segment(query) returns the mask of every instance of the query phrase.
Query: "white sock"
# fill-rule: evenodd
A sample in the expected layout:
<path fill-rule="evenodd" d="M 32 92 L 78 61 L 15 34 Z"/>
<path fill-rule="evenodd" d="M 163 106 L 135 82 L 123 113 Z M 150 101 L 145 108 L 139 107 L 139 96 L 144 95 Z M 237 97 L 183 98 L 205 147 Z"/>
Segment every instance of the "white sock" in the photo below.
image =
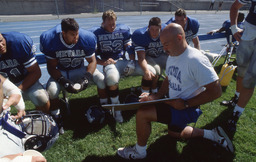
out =
<path fill-rule="evenodd" d="M 149 93 L 149 90 L 145 90 L 141 89 L 141 92 L 144 93 Z"/>
<path fill-rule="evenodd" d="M 239 106 L 237 104 L 234 109 L 234 112 L 239 112 L 239 117 L 243 112 L 244 110 L 245 109 Z"/>
<path fill-rule="evenodd" d="M 152 93 L 157 93 L 158 91 L 158 89 L 156 88 L 154 89 L 152 89 Z"/>
<path fill-rule="evenodd" d="M 238 98 L 240 94 L 240 93 L 236 91 L 235 94 Z"/>
<path fill-rule="evenodd" d="M 103 105 L 108 103 L 108 99 L 106 98 L 100 98 L 100 104 Z"/>
<path fill-rule="evenodd" d="M 205 138 L 212 141 L 215 141 L 215 134 L 212 130 L 208 130 L 204 129 L 204 134 L 203 138 Z"/>
<path fill-rule="evenodd" d="M 119 96 L 115 96 L 117 97 L 111 97 L 110 100 L 111 98 L 111 103 L 114 104 L 119 104 L 120 103 L 119 100 Z"/>
<path fill-rule="evenodd" d="M 136 146 L 136 150 L 137 150 L 139 154 L 146 154 L 147 145 L 143 146 L 139 146 L 136 142 L 135 148 Z"/>
<path fill-rule="evenodd" d="M 56 109 L 56 110 L 51 111 L 51 115 L 56 116 L 58 116 L 60 113 L 60 109 Z"/>

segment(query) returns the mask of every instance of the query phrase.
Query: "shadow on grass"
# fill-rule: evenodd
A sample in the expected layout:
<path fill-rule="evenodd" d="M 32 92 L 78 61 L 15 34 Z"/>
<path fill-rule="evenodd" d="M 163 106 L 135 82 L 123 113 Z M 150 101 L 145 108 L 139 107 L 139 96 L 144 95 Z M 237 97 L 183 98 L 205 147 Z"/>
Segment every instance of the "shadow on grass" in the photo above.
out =
<path fill-rule="evenodd" d="M 167 162 L 171 161 L 178 162 L 182 161 L 187 162 L 187 161 L 194 162 L 217 161 L 224 162 L 231 162 L 234 158 L 234 154 L 227 151 L 222 147 L 211 141 L 201 138 L 196 138 L 190 139 L 186 141 L 181 141 L 186 143 L 180 154 L 177 150 L 177 139 L 173 138 L 168 135 L 166 135 L 159 138 L 152 144 L 148 147 L 147 151 L 148 155 L 147 155 L 146 159 L 140 160 L 135 160 L 133 161 L 150 162 Z M 227 120 L 233 109 L 226 109 L 211 123 L 204 126 L 201 128 L 208 129 L 212 129 L 217 126 L 221 126 L 227 133 L 232 140 L 234 134 L 231 134 L 226 131 L 226 126 Z M 113 156 L 97 156 L 91 155 L 93 156 L 87 156 L 84 160 L 84 162 L 106 162 L 110 161 L 115 162 L 127 162 L 131 160 L 126 160 L 121 158 L 117 155 Z"/>
<path fill-rule="evenodd" d="M 147 150 L 148 155 L 145 159 L 139 160 L 134 160 L 132 161 L 145 162 L 171 162 L 169 161 L 176 162 L 186 162 L 188 161 L 193 162 L 218 161 L 223 162 L 221 161 L 229 162 L 233 161 L 233 155 L 225 150 L 225 149 L 216 145 L 215 145 L 210 141 L 205 139 L 199 138 L 192 139 L 188 140 L 181 153 L 178 152 L 176 146 L 177 148 L 177 143 L 178 139 L 172 138 L 168 135 L 165 135 L 156 140 L 153 144 L 151 144 Z M 115 162 L 127 162 L 131 160 L 129 160 L 123 159 L 116 154 L 117 155 L 111 156 L 88 156 L 82 161 L 85 162 L 110 162 L 108 161 Z"/>
<path fill-rule="evenodd" d="M 136 161 L 146 162 L 150 162 L 154 161 L 158 162 L 181 161 L 193 161 L 197 162 L 204 161 L 233 161 L 234 155 L 228 152 L 223 148 L 208 140 L 201 138 L 197 138 L 188 140 L 180 153 L 177 150 L 177 139 L 172 138 L 166 135 L 159 138 L 152 144 L 148 147 L 147 151 L 148 155 L 146 159 Z M 80 99 L 74 99 L 70 100 L 71 111 L 71 115 L 64 119 L 65 127 L 66 130 L 73 130 L 73 139 L 82 139 L 88 134 L 92 132 L 97 132 L 101 129 L 106 126 L 110 127 L 113 134 L 116 138 L 120 134 L 116 128 L 116 123 L 111 115 L 107 115 L 106 120 L 100 125 L 93 125 L 88 122 L 85 116 L 85 112 L 91 105 L 98 104 L 98 97 L 96 96 L 89 97 Z M 214 128 L 219 125 L 225 129 L 225 124 L 230 114 L 232 114 L 232 109 L 225 109 L 219 116 L 215 118 L 213 122 L 202 127 L 208 129 Z M 117 155 L 109 156 L 100 156 L 92 155 L 87 157 L 82 161 L 87 162 L 123 162 L 130 161 L 123 159 Z M 124 122 L 129 122 L 131 118 L 135 115 L 136 111 L 123 111 Z M 120 90 L 120 101 L 124 103 L 125 95 L 130 93 L 130 89 Z M 233 134 L 228 134 L 231 139 L 233 138 Z M 139 87 L 135 87 L 136 90 Z"/>
<path fill-rule="evenodd" d="M 91 97 L 81 98 L 75 99 L 71 99 L 69 100 L 70 106 L 70 110 L 71 114 L 67 116 L 64 116 L 64 129 L 67 130 L 73 130 L 73 138 L 76 139 L 81 139 L 85 137 L 88 134 L 92 132 L 97 132 L 101 129 L 106 126 L 106 125 L 110 127 L 110 129 L 115 137 L 119 136 L 119 132 L 116 129 L 116 122 L 111 113 L 106 112 L 105 121 L 101 124 L 93 124 L 89 123 L 86 116 L 85 115 L 90 106 L 95 105 L 100 105 L 99 103 L 99 99 L 96 95 Z M 136 110 L 131 110 L 133 111 L 123 111 L 122 113 L 124 120 L 124 122 L 129 122 L 129 121 L 133 115 L 134 116 L 136 112 Z M 120 102 L 123 103 L 126 96 L 125 94 L 129 94 L 130 93 L 130 89 L 125 89 L 120 91 Z"/>
<path fill-rule="evenodd" d="M 171 161 L 174 162 L 179 161 L 179 155 L 176 148 L 177 139 L 171 138 L 167 135 L 165 135 L 156 140 L 157 141 L 152 144 L 151 144 L 147 150 L 148 155 L 147 156 L 145 159 L 138 160 L 134 160 L 132 161 L 145 162 L 167 162 Z M 116 154 L 115 156 L 105 156 L 101 157 L 97 156 L 89 156 L 84 159 L 83 162 L 110 162 L 108 161 L 115 162 L 127 162 L 132 160 L 127 160 L 120 157 Z"/>

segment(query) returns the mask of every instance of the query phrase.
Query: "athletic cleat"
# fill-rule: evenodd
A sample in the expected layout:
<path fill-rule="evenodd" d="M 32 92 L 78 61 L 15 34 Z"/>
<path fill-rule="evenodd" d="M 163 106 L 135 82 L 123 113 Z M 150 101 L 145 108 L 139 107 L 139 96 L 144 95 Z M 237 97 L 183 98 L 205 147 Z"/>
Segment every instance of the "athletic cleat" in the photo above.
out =
<path fill-rule="evenodd" d="M 227 101 L 225 100 L 220 103 L 221 105 L 226 106 L 230 108 L 234 108 L 238 101 L 238 97 L 236 94 L 235 96 L 230 99 L 232 100 Z"/>
<path fill-rule="evenodd" d="M 232 152 L 233 154 L 234 150 L 233 145 L 231 141 L 223 129 L 219 126 L 218 127 L 212 130 L 213 131 L 215 132 L 216 137 L 216 141 L 219 145 L 223 147 L 228 151 Z"/>
<path fill-rule="evenodd" d="M 121 157 L 125 159 L 131 159 L 129 160 L 136 159 L 144 159 L 146 157 L 146 153 L 144 154 L 139 154 L 138 151 L 137 151 L 135 146 L 131 147 L 120 148 L 118 149 L 117 154 Z"/>
<path fill-rule="evenodd" d="M 239 118 L 239 113 L 237 110 L 235 113 L 234 111 L 232 117 L 228 120 L 227 127 L 228 131 L 232 133 L 233 133 L 237 130 L 236 129 L 237 122 Z"/>
<path fill-rule="evenodd" d="M 113 112 L 115 113 L 114 117 L 116 121 L 116 122 L 121 123 L 123 123 L 123 118 L 121 112 L 122 111 L 117 111 Z"/>
<path fill-rule="evenodd" d="M 60 114 L 58 115 L 52 115 L 52 116 L 56 123 L 59 129 L 59 132 L 61 135 L 64 134 L 63 121 L 63 119 L 61 115 Z"/>

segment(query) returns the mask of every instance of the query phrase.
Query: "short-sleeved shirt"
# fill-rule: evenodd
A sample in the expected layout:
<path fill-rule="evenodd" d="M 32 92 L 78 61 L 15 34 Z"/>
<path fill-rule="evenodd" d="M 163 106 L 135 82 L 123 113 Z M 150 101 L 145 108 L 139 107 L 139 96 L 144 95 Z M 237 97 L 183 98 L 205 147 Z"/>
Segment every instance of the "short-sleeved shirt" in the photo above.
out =
<path fill-rule="evenodd" d="M 14 83 L 18 83 L 20 82 L 27 76 L 28 72 L 26 68 L 28 68 L 37 63 L 37 61 L 34 54 L 35 50 L 35 47 L 32 40 L 29 36 L 22 33 L 16 32 L 5 32 L 7 33 L 2 33 L 2 36 L 5 38 L 6 42 L 7 50 L 5 54 L 0 55 L 0 72 L 4 77 L 8 78 Z"/>
<path fill-rule="evenodd" d="M 180 98 L 186 100 L 191 98 L 197 95 L 203 91 L 204 90 L 203 86 L 211 83 L 219 79 L 212 65 L 207 57 L 203 55 L 201 55 L 200 51 L 196 49 L 189 46 L 187 48 L 181 55 L 177 56 L 169 56 L 167 60 L 166 67 L 166 76 L 168 76 L 169 86 L 169 97 L 172 99 Z"/>
<path fill-rule="evenodd" d="M 200 25 L 198 21 L 195 19 L 188 16 L 187 17 L 187 22 L 184 29 L 185 33 L 185 37 L 188 44 L 189 44 L 193 41 L 191 40 L 195 38 L 199 35 L 197 35 L 199 30 Z M 173 17 L 168 21 L 166 23 L 167 25 L 171 23 L 175 23 L 175 17 Z"/>
<path fill-rule="evenodd" d="M 160 56 L 160 55 L 164 53 L 163 46 L 161 42 L 159 37 L 155 39 L 152 39 L 149 32 L 148 27 L 145 27 L 138 29 L 133 32 L 132 37 L 132 41 L 136 52 L 141 51 L 145 51 L 146 55 L 148 56 L 155 57 L 155 58 Z M 161 24 L 161 31 L 167 25 L 165 24 Z"/>
<path fill-rule="evenodd" d="M 107 31 L 102 27 L 98 27 L 90 29 L 96 36 L 97 40 L 97 47 L 96 54 L 100 56 L 102 60 L 103 59 L 107 59 L 111 58 L 115 60 L 125 57 L 124 52 L 125 54 L 125 45 L 132 42 L 131 41 L 130 39 L 131 37 L 131 32 L 130 27 L 124 24 L 117 24 L 115 29 L 113 32 L 109 32 Z"/>
<path fill-rule="evenodd" d="M 95 35 L 91 32 L 80 28 L 79 31 L 79 38 L 77 43 L 69 45 L 65 43 L 65 42 L 62 35 L 61 25 L 58 25 L 53 28 L 49 30 L 42 33 L 40 37 L 40 49 L 42 53 L 44 53 L 47 59 L 57 59 L 58 63 L 57 68 L 60 70 L 65 71 L 77 69 L 81 68 L 84 64 L 84 58 L 90 58 L 95 55 L 94 54 L 96 47 L 96 39 Z"/>
<path fill-rule="evenodd" d="M 250 9 L 248 15 L 247 15 L 245 20 L 251 24 L 254 25 L 256 25 L 256 1 L 254 0 L 238 0 L 240 3 L 244 5 L 247 4 L 251 3 Z"/>

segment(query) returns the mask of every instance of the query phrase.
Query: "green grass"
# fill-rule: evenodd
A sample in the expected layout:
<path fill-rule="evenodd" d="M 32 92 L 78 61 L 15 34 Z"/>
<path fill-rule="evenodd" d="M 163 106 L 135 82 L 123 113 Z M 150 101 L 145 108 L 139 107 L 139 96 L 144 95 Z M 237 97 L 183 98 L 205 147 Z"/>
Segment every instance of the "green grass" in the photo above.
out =
<path fill-rule="evenodd" d="M 70 96 L 71 116 L 65 119 L 65 134 L 60 137 L 53 147 L 43 153 L 49 162 L 77 162 L 84 161 L 93 162 L 126 161 L 116 155 L 116 150 L 120 147 L 136 144 L 135 119 L 135 115 L 136 111 L 123 111 L 124 123 L 116 123 L 112 117 L 108 116 L 102 125 L 90 125 L 84 115 L 86 110 L 93 104 L 98 104 L 96 85 L 92 85 L 83 92 Z M 167 161 L 256 161 L 256 114 L 255 93 L 247 106 L 237 125 L 237 131 L 234 135 L 228 134 L 232 139 L 235 150 L 234 155 L 228 152 L 209 141 L 202 139 L 179 140 L 171 138 L 167 134 L 167 126 L 159 123 L 152 123 L 152 132 L 148 142 L 148 157 L 144 161 L 164 162 Z M 211 129 L 219 125 L 225 127 L 225 123 L 232 111 L 226 107 L 219 104 L 222 100 L 230 99 L 234 95 L 235 89 L 235 78 L 235 74 L 229 86 L 223 90 L 222 96 L 213 102 L 202 105 L 203 113 L 194 127 L 201 128 Z M 141 77 L 128 77 L 120 80 L 120 97 L 121 103 L 129 92 L 131 87 L 140 87 Z M 26 102 L 27 110 L 31 110 L 34 106 L 30 102 Z M 221 65 L 216 67 L 216 71 L 220 70 Z M 223 63 L 223 59 L 218 62 Z"/>

